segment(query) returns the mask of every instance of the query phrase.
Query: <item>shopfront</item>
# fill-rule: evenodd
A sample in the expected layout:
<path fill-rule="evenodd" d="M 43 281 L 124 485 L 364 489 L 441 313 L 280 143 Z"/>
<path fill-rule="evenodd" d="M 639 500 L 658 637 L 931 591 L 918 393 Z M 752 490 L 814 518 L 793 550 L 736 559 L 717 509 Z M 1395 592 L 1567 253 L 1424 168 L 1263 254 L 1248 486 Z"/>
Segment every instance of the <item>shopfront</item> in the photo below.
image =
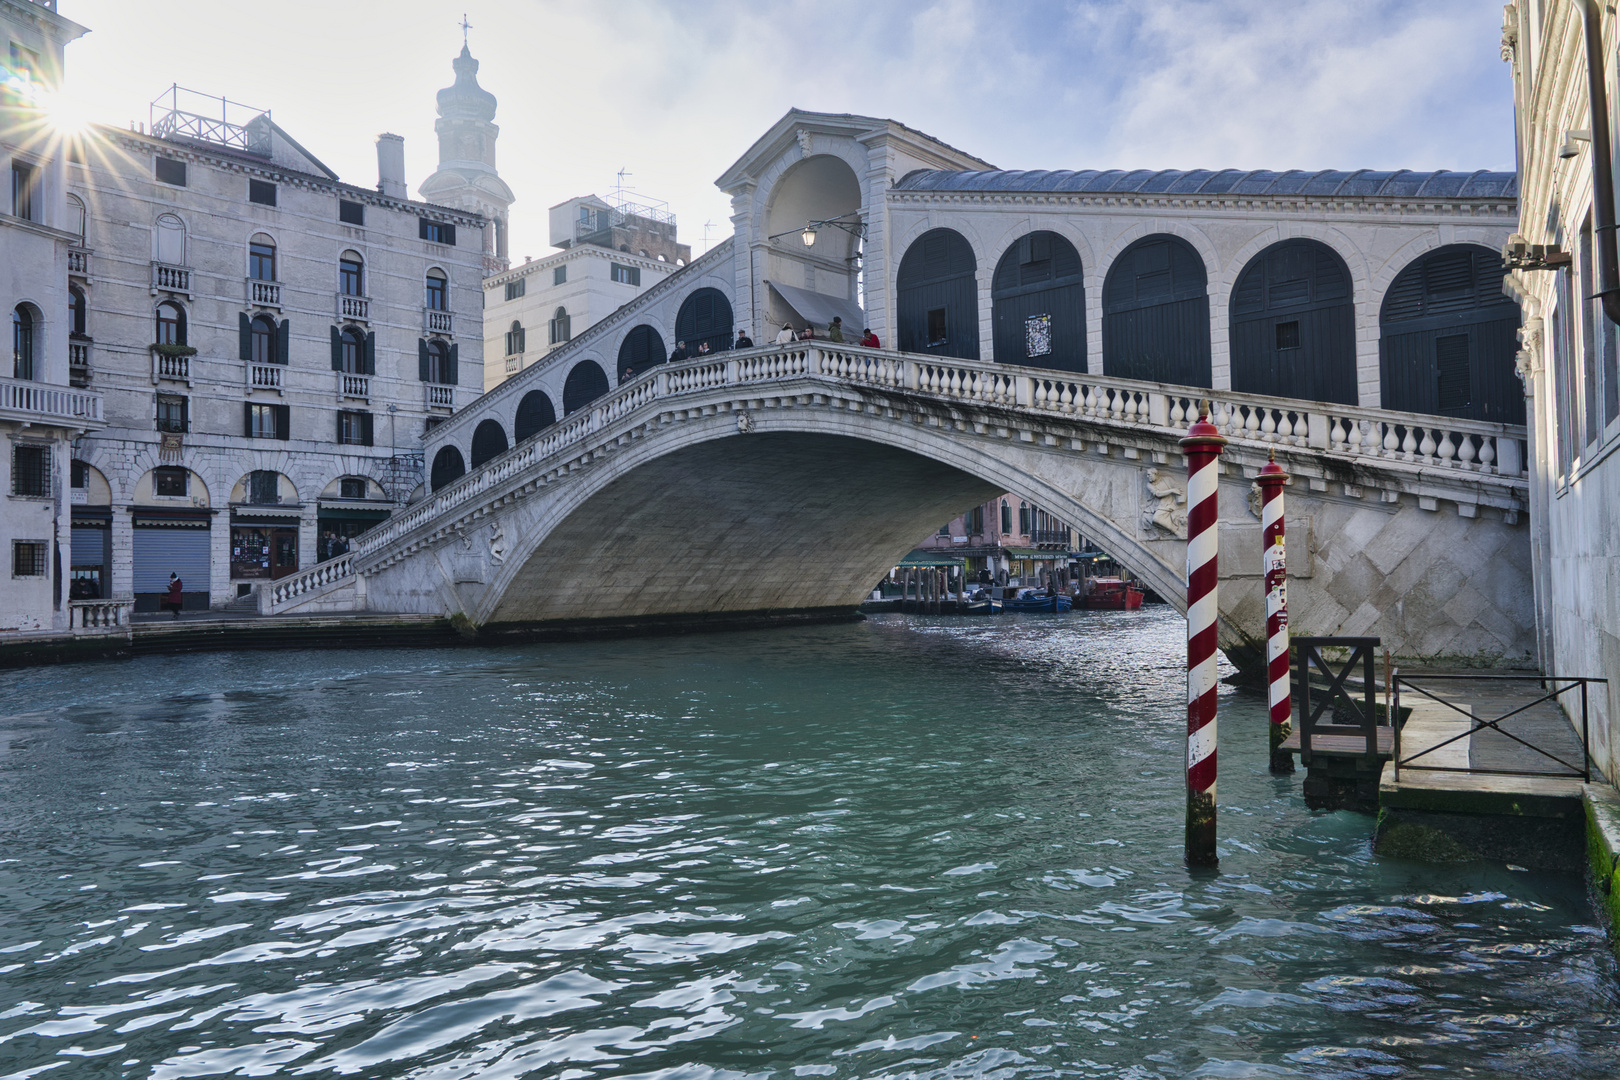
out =
<path fill-rule="evenodd" d="M 230 573 L 232 582 L 238 584 L 239 592 L 256 581 L 279 579 L 297 570 L 299 563 L 299 519 L 296 507 L 277 506 L 271 507 L 233 506 L 232 511 L 230 545 Z"/>
<path fill-rule="evenodd" d="M 72 510 L 70 544 L 70 599 L 105 599 L 110 597 L 111 507 L 74 506 Z"/>
<path fill-rule="evenodd" d="M 318 543 L 317 560 L 324 561 L 346 551 L 354 538 L 391 516 L 392 504 L 368 499 L 336 499 L 322 498 L 318 505 Z"/>
<path fill-rule="evenodd" d="M 183 607 L 188 610 L 209 608 L 211 590 L 210 545 L 212 510 L 133 507 L 133 590 L 136 612 L 156 611 L 167 593 L 171 574 L 177 574 L 183 582 Z"/>

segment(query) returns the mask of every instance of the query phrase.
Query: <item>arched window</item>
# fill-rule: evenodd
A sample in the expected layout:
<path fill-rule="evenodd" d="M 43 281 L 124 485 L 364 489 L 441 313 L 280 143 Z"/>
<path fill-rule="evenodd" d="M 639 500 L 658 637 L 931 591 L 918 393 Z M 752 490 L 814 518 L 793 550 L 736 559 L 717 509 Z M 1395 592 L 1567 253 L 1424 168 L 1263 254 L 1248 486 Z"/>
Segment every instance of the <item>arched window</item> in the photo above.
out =
<path fill-rule="evenodd" d="M 520 321 L 514 320 L 506 334 L 506 355 L 513 355 L 521 353 L 525 350 L 525 336 L 524 329 Z"/>
<path fill-rule="evenodd" d="M 18 305 L 12 313 L 13 329 L 13 377 L 17 379 L 30 380 L 35 379 L 35 321 L 28 305 Z"/>
<path fill-rule="evenodd" d="M 450 378 L 448 349 L 442 341 L 435 339 L 427 342 L 425 351 L 426 363 L 425 381 L 443 385 L 453 384 L 455 380 Z"/>
<path fill-rule="evenodd" d="M 1108 271 L 1103 290 L 1103 373 L 1118 377 L 1206 388 L 1211 386 L 1211 352 L 1206 273 L 1202 258 L 1188 242 L 1176 236 L 1157 234 L 1137 240 L 1116 258 Z"/>
<path fill-rule="evenodd" d="M 1383 408 L 1513 424 L 1525 423 L 1524 391 L 1514 372 L 1520 311 L 1516 302 L 1501 293 L 1504 268 L 1496 251 L 1475 245 L 1461 244 L 1436 248 L 1403 269 L 1389 286 L 1380 310 L 1380 365 Z"/>
<path fill-rule="evenodd" d="M 276 363 L 278 354 L 275 322 L 265 314 L 254 318 L 251 323 L 252 345 L 251 354 L 253 362 L 259 364 Z"/>
<path fill-rule="evenodd" d="M 87 335 L 86 327 L 87 323 L 86 298 L 80 287 L 69 285 L 69 327 L 71 335 L 82 337 Z"/>
<path fill-rule="evenodd" d="M 1255 256 L 1241 272 L 1231 296 L 1231 378 L 1233 391 L 1347 404 L 1357 404 L 1355 315 L 1349 271 L 1341 257 L 1327 245 L 1311 239 L 1292 239 L 1273 244 Z"/>
<path fill-rule="evenodd" d="M 584 360 L 575 365 L 569 373 L 565 381 L 563 400 L 565 416 L 571 414 L 610 390 L 607 378 L 601 367 L 592 360 Z"/>
<path fill-rule="evenodd" d="M 939 227 L 924 234 L 911 244 L 902 257 L 896 281 L 896 304 L 898 327 L 898 347 L 902 350 L 968 359 L 979 359 L 979 329 L 975 255 L 969 242 L 956 231 Z"/>
<path fill-rule="evenodd" d="M 464 459 L 457 447 L 450 445 L 441 448 L 436 454 L 432 463 L 430 475 L 431 490 L 436 491 L 463 475 L 466 470 Z"/>
<path fill-rule="evenodd" d="M 158 262 L 174 266 L 186 266 L 186 232 L 184 224 L 179 217 L 173 214 L 162 214 L 156 220 L 153 257 Z"/>
<path fill-rule="evenodd" d="M 365 374 L 365 336 L 358 328 L 351 326 L 343 329 L 340 336 L 340 354 L 341 370 L 348 374 Z"/>
<path fill-rule="evenodd" d="M 725 351 L 731 347 L 734 335 L 732 331 L 732 308 L 724 293 L 712 288 L 702 288 L 695 291 L 684 300 L 677 315 L 675 333 L 676 341 L 685 341 L 689 355 L 697 355 L 702 344 L 707 344 L 711 352 Z"/>
<path fill-rule="evenodd" d="M 1022 236 L 1003 255 L 996 268 L 992 286 L 994 360 L 1000 362 L 1079 372 L 1086 371 L 1086 334 L 1082 267 L 1078 253 L 1068 240 L 1053 232 L 1041 231 Z"/>
<path fill-rule="evenodd" d="M 481 421 L 474 430 L 471 447 L 471 467 L 476 468 L 507 450 L 508 444 L 504 430 L 498 421 L 492 418 Z"/>
<path fill-rule="evenodd" d="M 85 243 L 86 215 L 84 204 L 76 195 L 69 193 L 66 197 L 67 214 L 65 224 L 65 229 L 77 237 L 79 247 L 83 247 Z"/>
<path fill-rule="evenodd" d="M 268 235 L 260 233 L 251 238 L 249 248 L 249 277 L 255 280 L 270 282 L 278 280 L 276 274 L 276 248 L 274 242 Z"/>
<path fill-rule="evenodd" d="M 184 310 L 176 301 L 166 301 L 159 304 L 156 309 L 156 344 L 165 345 L 186 345 L 186 322 Z"/>
<path fill-rule="evenodd" d="M 1005 535 L 1012 533 L 1012 521 L 1010 505 L 1006 500 L 1002 500 L 1000 507 L 1000 532 Z"/>
<path fill-rule="evenodd" d="M 664 342 L 656 329 L 649 325 L 643 324 L 634 328 L 626 335 L 619 350 L 617 367 L 618 379 L 622 383 L 630 371 L 640 375 L 652 367 L 665 362 L 667 358 Z"/>
<path fill-rule="evenodd" d="M 425 279 L 425 305 L 429 310 L 442 311 L 448 310 L 448 281 L 443 271 L 435 268 L 429 270 Z"/>
<path fill-rule="evenodd" d="M 571 339 L 570 320 L 568 313 L 564 307 L 558 307 L 550 321 L 549 332 L 550 344 L 554 345 L 566 342 Z"/>
<path fill-rule="evenodd" d="M 342 295 L 359 297 L 364 296 L 363 261 L 359 254 L 351 250 L 344 252 L 339 261 L 339 290 Z"/>
<path fill-rule="evenodd" d="M 554 407 L 550 399 L 543 391 L 536 390 L 529 392 L 522 398 L 516 411 L 514 422 L 514 438 L 516 442 L 521 442 L 554 423 L 556 419 Z"/>

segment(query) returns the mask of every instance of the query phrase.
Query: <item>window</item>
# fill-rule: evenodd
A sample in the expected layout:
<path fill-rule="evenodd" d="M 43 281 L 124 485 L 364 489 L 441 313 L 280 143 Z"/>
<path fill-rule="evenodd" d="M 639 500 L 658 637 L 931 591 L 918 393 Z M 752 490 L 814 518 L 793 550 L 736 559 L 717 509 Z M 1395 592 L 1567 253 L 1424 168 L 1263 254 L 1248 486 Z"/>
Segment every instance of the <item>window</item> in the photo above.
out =
<path fill-rule="evenodd" d="M 639 286 L 639 268 L 613 263 L 611 267 L 610 276 L 612 281 L 627 284 L 634 286 Z"/>
<path fill-rule="evenodd" d="M 0 104 L 30 106 L 35 104 L 35 94 L 38 87 L 37 74 L 40 66 L 37 53 L 11 41 L 10 46 L 10 68 L 13 78 L 0 82 Z"/>
<path fill-rule="evenodd" d="M 425 280 L 425 302 L 428 309 L 442 311 L 447 309 L 447 281 L 442 272 L 435 270 L 429 272 Z"/>
<path fill-rule="evenodd" d="M 11 493 L 16 496 L 33 497 L 45 497 L 49 496 L 50 446 L 19 444 L 12 447 L 12 482 Z"/>
<path fill-rule="evenodd" d="M 361 478 L 343 478 L 339 480 L 340 497 L 346 499 L 366 499 L 367 482 Z"/>
<path fill-rule="evenodd" d="M 351 254 L 340 259 L 339 268 L 339 279 L 340 291 L 343 295 L 359 297 L 364 295 L 363 289 L 362 264 L 357 256 Z"/>
<path fill-rule="evenodd" d="M 947 522 L 939 527 L 937 536 L 945 537 L 951 535 L 950 526 L 950 522 Z"/>
<path fill-rule="evenodd" d="M 184 312 L 180 305 L 170 300 L 159 304 L 156 310 L 156 345 L 186 345 L 186 329 Z"/>
<path fill-rule="evenodd" d="M 946 308 L 928 310 L 926 318 L 927 341 L 928 348 L 947 344 L 947 329 Z"/>
<path fill-rule="evenodd" d="M 438 384 L 449 384 L 448 373 L 448 356 L 447 351 L 443 343 L 439 341 L 430 341 L 426 347 L 427 368 L 426 366 L 427 382 Z"/>
<path fill-rule="evenodd" d="M 257 236 L 250 242 L 249 261 L 249 276 L 255 280 L 276 281 L 276 249 L 272 241 L 262 236 Z"/>
<path fill-rule="evenodd" d="M 1031 515 L 1029 507 L 1021 501 L 1019 511 L 1019 532 L 1026 535 L 1031 533 Z"/>
<path fill-rule="evenodd" d="M 563 264 L 554 268 L 553 275 L 553 286 L 565 284 L 567 280 L 567 265 Z"/>
<path fill-rule="evenodd" d="M 189 473 L 184 467 L 159 467 L 153 471 L 154 494 L 161 497 L 184 497 L 188 494 L 189 484 Z"/>
<path fill-rule="evenodd" d="M 455 246 L 455 229 L 454 225 L 430 221 L 426 219 L 419 219 L 419 237 L 430 242 Z"/>
<path fill-rule="evenodd" d="M 13 158 L 11 166 L 11 212 L 17 217 L 34 220 L 38 199 L 38 170 L 31 164 Z"/>
<path fill-rule="evenodd" d="M 506 355 L 513 355 L 523 352 L 525 347 L 525 336 L 524 329 L 519 321 L 513 321 L 510 328 L 506 334 Z"/>
<path fill-rule="evenodd" d="M 550 343 L 554 345 L 566 342 L 571 338 L 570 318 L 565 308 L 559 306 L 550 321 L 549 332 Z"/>
<path fill-rule="evenodd" d="M 80 460 L 75 459 L 70 461 L 70 486 L 74 489 L 88 489 L 88 475 L 89 469 L 88 464 Z"/>
<path fill-rule="evenodd" d="M 1463 414 L 1470 406 L 1471 390 L 1469 338 L 1467 334 L 1438 337 L 1435 341 L 1436 366 L 1438 382 L 1438 409 L 1442 415 L 1455 416 Z"/>
<path fill-rule="evenodd" d="M 526 295 L 526 278 L 520 278 L 512 281 L 508 281 L 505 285 L 505 300 L 510 301 Z"/>
<path fill-rule="evenodd" d="M 1276 349 L 1280 351 L 1285 350 L 1297 349 L 1301 347 L 1300 334 L 1300 323 L 1296 321 L 1276 323 L 1275 332 Z"/>
<path fill-rule="evenodd" d="M 358 202 L 339 199 L 339 220 L 343 223 L 359 226 L 364 226 L 364 205 Z"/>
<path fill-rule="evenodd" d="M 86 299 L 82 290 L 75 286 L 69 286 L 69 328 L 72 335 L 81 337 L 86 335 Z"/>
<path fill-rule="evenodd" d="M 34 353 L 34 322 L 31 311 L 24 305 L 18 305 L 13 312 L 13 377 L 17 379 L 32 380 L 35 376 Z"/>
<path fill-rule="evenodd" d="M 259 404 L 245 402 L 245 435 L 250 438 L 289 440 L 290 436 L 290 412 L 288 406 L 282 405 Z"/>
<path fill-rule="evenodd" d="M 280 493 L 279 474 L 269 470 L 254 470 L 247 475 L 247 501 L 252 504 L 271 505 L 280 504 Z"/>
<path fill-rule="evenodd" d="M 173 214 L 164 214 L 157 218 L 154 251 L 156 261 L 171 266 L 184 266 L 186 262 L 186 229 L 181 219 Z"/>
<path fill-rule="evenodd" d="M 340 336 L 340 371 L 349 374 L 365 374 L 365 337 L 357 328 L 349 327 L 343 330 Z"/>
<path fill-rule="evenodd" d="M 252 362 L 258 364 L 268 364 L 277 362 L 276 324 L 268 317 L 262 315 L 253 319 L 251 325 L 251 354 Z"/>
<path fill-rule="evenodd" d="M 158 431 L 168 433 L 185 433 L 188 429 L 188 400 L 185 396 L 160 394 L 157 398 L 156 426 Z"/>
<path fill-rule="evenodd" d="M 973 508 L 970 514 L 969 526 L 966 531 L 972 534 L 984 534 L 984 507 L 981 505 Z"/>
<path fill-rule="evenodd" d="M 13 569 L 12 574 L 13 578 L 45 577 L 47 572 L 47 542 L 42 540 L 13 541 Z"/>
<path fill-rule="evenodd" d="M 185 162 L 175 159 L 160 156 L 155 159 L 155 178 L 161 182 L 182 187 L 187 186 L 187 167 Z"/>
<path fill-rule="evenodd" d="M 277 206 L 277 186 L 273 182 L 249 179 L 249 202 L 257 204 L 272 206 Z"/>
<path fill-rule="evenodd" d="M 1004 500 L 1000 506 L 1000 533 L 1009 535 L 1012 531 L 1012 525 L 1011 512 L 1009 503 Z"/>
<path fill-rule="evenodd" d="M 84 204 L 77 196 L 70 194 L 66 196 L 67 210 L 67 219 L 65 223 L 65 228 L 77 237 L 78 246 L 82 247 L 85 241 L 86 215 Z"/>
<path fill-rule="evenodd" d="M 337 440 L 340 444 L 368 446 L 372 445 L 372 416 L 369 412 L 351 411 L 339 411 L 338 416 Z"/>

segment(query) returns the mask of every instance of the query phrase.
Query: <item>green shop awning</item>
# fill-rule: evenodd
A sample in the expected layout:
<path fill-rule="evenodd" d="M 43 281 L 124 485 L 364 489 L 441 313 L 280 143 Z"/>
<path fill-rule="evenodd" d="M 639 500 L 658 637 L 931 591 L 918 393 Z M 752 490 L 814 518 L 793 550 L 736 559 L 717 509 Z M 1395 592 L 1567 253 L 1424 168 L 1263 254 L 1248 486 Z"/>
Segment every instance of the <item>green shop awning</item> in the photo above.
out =
<path fill-rule="evenodd" d="M 914 549 L 906 557 L 896 564 L 897 567 L 962 567 L 964 563 L 964 557 L 943 552 L 936 553 L 922 549 Z"/>
<path fill-rule="evenodd" d="M 1006 555 L 1012 558 L 1032 560 L 1066 560 L 1070 557 L 1067 551 L 1021 548 L 1005 548 Z"/>

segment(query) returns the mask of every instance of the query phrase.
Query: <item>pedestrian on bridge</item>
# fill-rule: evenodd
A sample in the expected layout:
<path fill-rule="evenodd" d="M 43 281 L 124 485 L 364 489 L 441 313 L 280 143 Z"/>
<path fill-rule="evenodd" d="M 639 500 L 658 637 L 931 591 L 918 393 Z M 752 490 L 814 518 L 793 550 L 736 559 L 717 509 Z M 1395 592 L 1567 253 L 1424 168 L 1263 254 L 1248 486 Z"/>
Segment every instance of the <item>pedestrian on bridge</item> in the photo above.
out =
<path fill-rule="evenodd" d="M 754 348 L 754 343 L 745 330 L 739 330 L 734 348 L 738 349 Z"/>
<path fill-rule="evenodd" d="M 871 348 L 881 348 L 881 342 L 875 333 L 869 327 L 863 329 L 863 335 L 860 341 L 861 346 Z"/>
<path fill-rule="evenodd" d="M 842 344 L 844 340 L 841 317 L 835 316 L 832 320 L 828 328 L 828 337 L 831 342 Z"/>
<path fill-rule="evenodd" d="M 676 349 L 669 355 L 669 363 L 676 363 L 688 359 L 689 357 L 684 341 L 678 341 Z"/>
<path fill-rule="evenodd" d="M 776 337 L 774 343 L 780 345 L 792 344 L 797 338 L 790 323 L 784 323 L 781 330 Z"/>

